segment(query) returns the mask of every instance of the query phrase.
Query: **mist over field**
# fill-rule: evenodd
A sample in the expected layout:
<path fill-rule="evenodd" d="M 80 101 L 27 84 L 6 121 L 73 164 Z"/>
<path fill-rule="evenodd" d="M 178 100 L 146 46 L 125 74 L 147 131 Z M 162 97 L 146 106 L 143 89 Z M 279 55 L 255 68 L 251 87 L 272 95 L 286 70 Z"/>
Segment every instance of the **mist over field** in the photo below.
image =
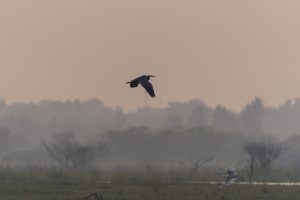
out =
<path fill-rule="evenodd" d="M 181 165 L 194 162 L 198 159 L 210 159 L 210 164 L 216 166 L 232 166 L 245 160 L 247 156 L 243 150 L 244 145 L 254 142 L 281 143 L 287 147 L 288 151 L 275 162 L 275 166 L 286 167 L 299 167 L 300 157 L 300 124 L 298 120 L 300 116 L 300 99 L 288 100 L 277 107 L 269 107 L 259 98 L 255 98 L 243 107 L 240 113 L 234 112 L 222 106 L 210 107 L 200 100 L 195 100 L 188 102 L 170 102 L 168 106 L 164 108 L 143 107 L 131 112 L 124 112 L 120 107 L 112 108 L 105 105 L 101 100 L 95 99 L 84 101 L 69 101 L 63 102 L 51 100 L 47 100 L 36 103 L 22 103 L 6 104 L 3 99 L 0 104 L 0 133 L 1 165 L 8 165 L 40 164 L 64 167 L 59 159 L 51 151 L 58 149 L 59 145 L 64 148 L 70 144 L 83 145 L 84 148 L 101 143 L 103 152 L 92 162 L 92 166 L 98 168 L 106 166 L 129 166 L 133 164 L 142 164 L 149 163 L 170 166 Z M 83 154 L 82 159 L 86 159 L 87 154 Z M 91 155 L 91 160 L 95 159 Z"/>
<path fill-rule="evenodd" d="M 269 199 L 276 200 L 300 200 L 300 100 L 299 96 L 300 75 L 300 1 L 294 0 L 149 0 L 88 0 L 0 0 L 0 200 L 20 199 L 25 200 L 92 200 L 197 200 L 201 199 L 214 200 L 226 199 L 237 200 Z"/>

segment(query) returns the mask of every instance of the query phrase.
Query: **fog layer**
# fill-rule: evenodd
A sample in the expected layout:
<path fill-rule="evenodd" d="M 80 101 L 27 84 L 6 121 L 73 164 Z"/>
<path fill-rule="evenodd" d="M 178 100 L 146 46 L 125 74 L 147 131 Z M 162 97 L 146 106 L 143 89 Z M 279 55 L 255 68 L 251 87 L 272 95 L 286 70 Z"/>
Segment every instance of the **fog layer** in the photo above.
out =
<path fill-rule="evenodd" d="M 92 99 L 84 102 L 76 101 L 42 101 L 38 104 L 30 103 L 18 103 L 7 105 L 3 99 L 0 104 L 0 123 L 1 159 L 6 160 L 23 160 L 30 162 L 48 161 L 52 159 L 45 157 L 45 144 L 54 144 L 54 140 L 61 144 L 64 140 L 70 145 L 74 140 L 78 144 L 94 144 L 98 141 L 105 143 L 107 150 L 105 158 L 105 162 L 123 163 L 142 162 L 146 161 L 166 163 L 171 163 L 200 158 L 213 157 L 215 162 L 222 163 L 235 162 L 243 158 L 242 149 L 243 145 L 256 141 L 278 141 L 286 143 L 292 148 L 295 160 L 300 152 L 299 144 L 300 136 L 300 99 L 289 100 L 277 107 L 269 107 L 264 104 L 262 99 L 256 98 L 245 105 L 241 112 L 237 113 L 222 106 L 210 107 L 200 100 L 195 100 L 188 102 L 170 102 L 168 107 L 162 108 L 143 107 L 133 112 L 124 112 L 121 107 L 113 108 L 106 106 L 98 99 Z"/>

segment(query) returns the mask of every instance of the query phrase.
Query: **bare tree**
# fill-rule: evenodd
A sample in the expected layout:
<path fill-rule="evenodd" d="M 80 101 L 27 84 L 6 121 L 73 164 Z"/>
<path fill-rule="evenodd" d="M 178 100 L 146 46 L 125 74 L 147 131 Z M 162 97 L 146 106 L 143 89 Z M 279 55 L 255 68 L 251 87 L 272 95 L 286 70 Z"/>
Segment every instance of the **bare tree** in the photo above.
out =
<path fill-rule="evenodd" d="M 199 168 L 214 160 L 214 158 L 212 157 L 207 157 L 205 158 L 198 158 L 194 160 L 193 167 L 190 171 L 189 180 L 190 181 L 192 181 L 195 176 L 197 175 L 198 171 Z"/>
<path fill-rule="evenodd" d="M 252 183 L 252 178 L 254 174 L 254 171 L 257 160 L 258 154 L 259 144 L 254 142 L 252 143 L 247 144 L 243 147 L 243 151 L 247 154 L 248 158 L 247 163 L 248 161 L 249 173 L 249 182 Z"/>
<path fill-rule="evenodd" d="M 281 155 L 287 150 L 286 146 L 280 143 L 266 143 L 262 142 L 258 143 L 254 142 L 253 143 L 247 144 L 243 147 L 243 151 L 248 155 L 249 175 L 249 180 L 250 184 L 252 182 L 252 178 L 254 174 L 254 171 L 256 164 L 259 164 L 261 168 L 265 170 L 265 171 L 269 171 L 271 168 L 271 164 Z"/>
<path fill-rule="evenodd" d="M 71 132 L 66 133 L 57 134 L 52 143 L 48 143 L 48 144 L 44 142 L 44 146 L 46 150 L 53 160 L 62 167 L 66 169 L 72 170 L 76 170 L 78 171 L 86 169 L 92 161 L 99 157 L 107 154 L 108 150 L 106 144 L 102 141 L 98 141 L 91 143 L 85 144 L 81 144 L 75 140 L 75 135 Z"/>
<path fill-rule="evenodd" d="M 281 143 L 260 143 L 258 146 L 258 153 L 257 158 L 258 162 L 263 169 L 266 170 L 266 171 L 271 169 L 271 165 L 273 162 L 275 160 L 287 150 L 287 147 Z"/>

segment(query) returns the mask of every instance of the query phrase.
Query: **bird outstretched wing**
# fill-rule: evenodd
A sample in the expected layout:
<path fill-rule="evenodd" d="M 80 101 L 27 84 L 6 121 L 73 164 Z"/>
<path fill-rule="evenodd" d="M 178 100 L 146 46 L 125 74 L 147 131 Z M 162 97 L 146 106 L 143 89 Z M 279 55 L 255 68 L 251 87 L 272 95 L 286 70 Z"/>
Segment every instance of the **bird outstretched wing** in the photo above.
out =
<path fill-rule="evenodd" d="M 225 181 L 224 185 L 229 185 L 234 184 L 237 180 L 237 178 L 227 177 Z"/>
<path fill-rule="evenodd" d="M 155 93 L 152 85 L 149 81 L 145 79 L 141 79 L 140 82 L 140 83 L 145 89 L 149 94 L 151 97 L 155 97 Z"/>

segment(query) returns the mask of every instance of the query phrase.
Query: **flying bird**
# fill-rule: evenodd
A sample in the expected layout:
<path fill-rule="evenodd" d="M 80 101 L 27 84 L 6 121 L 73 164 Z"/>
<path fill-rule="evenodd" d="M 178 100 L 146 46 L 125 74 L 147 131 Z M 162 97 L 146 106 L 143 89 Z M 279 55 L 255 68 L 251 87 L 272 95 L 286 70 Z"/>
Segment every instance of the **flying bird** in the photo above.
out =
<path fill-rule="evenodd" d="M 142 85 L 151 97 L 155 97 L 155 93 L 152 85 L 149 81 L 151 77 L 156 77 L 152 75 L 145 75 L 138 77 L 128 82 L 125 83 L 130 84 L 130 87 L 133 88 L 137 87 L 140 83 Z"/>
<path fill-rule="evenodd" d="M 224 173 L 216 173 L 221 176 L 226 177 L 225 182 L 221 185 L 224 186 L 225 186 L 233 184 L 237 182 L 244 181 L 244 178 L 237 175 L 237 173 L 235 169 L 233 168 L 228 168 L 227 167 L 225 175 Z"/>

